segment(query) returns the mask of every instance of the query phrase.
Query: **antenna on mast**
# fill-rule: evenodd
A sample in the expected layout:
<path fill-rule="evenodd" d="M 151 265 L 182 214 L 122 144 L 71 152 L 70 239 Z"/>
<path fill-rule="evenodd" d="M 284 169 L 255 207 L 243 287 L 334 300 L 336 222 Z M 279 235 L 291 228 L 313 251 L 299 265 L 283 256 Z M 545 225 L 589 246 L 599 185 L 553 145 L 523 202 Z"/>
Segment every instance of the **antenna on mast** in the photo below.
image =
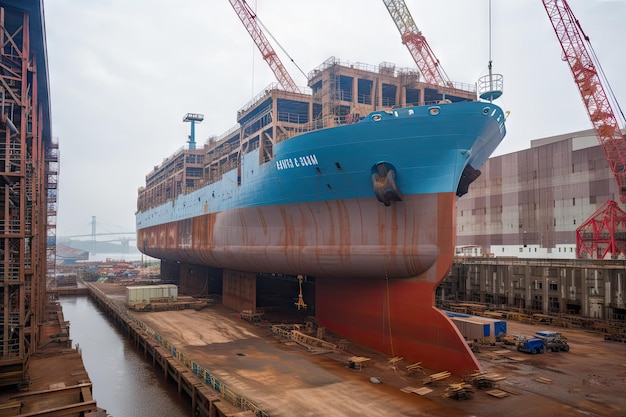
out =
<path fill-rule="evenodd" d="M 488 100 L 491 102 L 501 96 L 503 92 L 503 76 L 500 74 L 492 74 L 492 58 L 491 54 L 492 44 L 492 17 L 491 0 L 489 0 L 489 52 L 488 75 L 479 78 L 478 83 L 478 87 L 479 97 L 484 100 Z"/>

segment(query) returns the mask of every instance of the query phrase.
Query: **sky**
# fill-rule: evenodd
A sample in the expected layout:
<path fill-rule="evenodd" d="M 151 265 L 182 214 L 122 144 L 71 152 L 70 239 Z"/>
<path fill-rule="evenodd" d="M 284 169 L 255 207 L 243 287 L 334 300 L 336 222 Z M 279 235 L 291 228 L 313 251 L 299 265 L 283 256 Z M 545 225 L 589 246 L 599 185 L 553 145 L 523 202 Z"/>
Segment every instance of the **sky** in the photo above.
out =
<path fill-rule="evenodd" d="M 57 236 L 88 234 L 95 215 L 97 232 L 134 232 L 137 191 L 153 168 L 186 144 L 191 125 L 182 121 L 186 113 L 204 113 L 204 122 L 195 126 L 198 144 L 235 126 L 236 112 L 275 78 L 227 0 L 187 0 L 182 2 L 159 0 L 45 0 L 44 5 L 47 42 L 53 136 L 58 138 L 60 154 Z M 472 84 L 487 73 L 488 61 L 493 60 L 493 71 L 504 76 L 504 95 L 495 102 L 509 113 L 506 136 L 494 156 L 530 148 L 530 140 L 592 128 L 568 65 L 561 60 L 561 50 L 541 0 L 491 0 L 491 25 L 489 25 L 489 0 L 404 0 L 450 80 Z M 272 45 L 299 87 L 308 83 L 305 75 L 331 57 L 347 62 L 377 65 L 386 61 L 404 69 L 416 67 L 382 1 L 368 0 L 248 0 L 277 43 Z M 626 109 L 625 49 L 626 0 L 568 0 L 569 5 L 585 30 L 618 102 Z"/>

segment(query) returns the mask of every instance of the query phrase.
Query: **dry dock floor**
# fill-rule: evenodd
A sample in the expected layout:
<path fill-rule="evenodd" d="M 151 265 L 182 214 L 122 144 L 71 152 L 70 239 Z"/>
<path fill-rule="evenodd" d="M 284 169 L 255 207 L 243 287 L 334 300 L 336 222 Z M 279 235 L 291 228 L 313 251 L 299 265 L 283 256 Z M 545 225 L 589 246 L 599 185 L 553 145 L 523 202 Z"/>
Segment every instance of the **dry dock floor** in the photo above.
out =
<path fill-rule="evenodd" d="M 571 348 L 570 352 L 551 352 L 535 355 L 520 353 L 501 344 L 494 346 L 481 346 L 477 356 L 485 371 L 506 377 L 495 386 L 500 396 L 489 395 L 488 390 L 475 389 L 473 398 L 466 400 L 449 399 L 444 393 L 449 384 L 461 382 L 460 378 L 452 377 L 426 385 L 422 382 L 425 376 L 446 370 L 426 370 L 426 374 L 407 375 L 405 362 L 393 369 L 389 364 L 390 357 L 350 343 L 345 352 L 313 354 L 295 343 L 285 343 L 272 334 L 267 322 L 255 324 L 237 318 L 237 313 L 217 305 L 200 311 L 188 310 L 132 313 L 230 388 L 257 405 L 270 416 L 504 416 L 597 416 L 626 417 L 626 343 L 605 341 L 602 335 L 578 329 L 556 329 L 567 335 Z M 536 331 L 550 329 L 508 321 L 508 333 L 531 335 Z M 124 288 L 110 284 L 96 284 L 115 302 L 124 303 Z M 348 368 L 348 359 L 351 355 L 371 358 L 361 370 Z M 420 395 L 407 389 L 427 388 L 433 391 Z M 383 382 L 379 384 L 371 383 L 372 376 Z"/>

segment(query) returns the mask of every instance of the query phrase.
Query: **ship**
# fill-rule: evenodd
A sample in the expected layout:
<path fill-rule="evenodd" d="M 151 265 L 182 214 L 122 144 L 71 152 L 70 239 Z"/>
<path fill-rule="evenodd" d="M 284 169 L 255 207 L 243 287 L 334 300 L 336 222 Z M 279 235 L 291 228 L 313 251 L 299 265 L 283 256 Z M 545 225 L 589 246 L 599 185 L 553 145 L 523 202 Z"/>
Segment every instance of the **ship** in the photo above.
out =
<path fill-rule="evenodd" d="M 286 91 L 272 83 L 237 112 L 236 126 L 196 147 L 194 138 L 146 175 L 146 185 L 139 187 L 136 220 L 138 249 L 146 255 L 162 260 L 162 273 L 179 275 L 181 293 L 219 290 L 223 304 L 237 310 L 255 310 L 260 277 L 296 277 L 301 287 L 314 291 L 314 312 L 319 325 L 343 338 L 431 369 L 444 369 L 459 375 L 482 368 L 455 326 L 435 305 L 435 290 L 450 268 L 454 257 L 456 202 L 480 174 L 480 169 L 506 135 L 505 115 L 500 107 L 477 96 L 475 85 L 453 83 L 440 87 L 421 81 L 417 71 L 385 63 L 374 65 L 347 63 L 332 57 L 308 74 L 308 90 L 300 92 Z M 301 292 L 296 305 L 305 306 Z"/>
<path fill-rule="evenodd" d="M 80 249 L 65 245 L 56 245 L 56 259 L 57 263 L 66 264 L 73 264 L 79 261 L 85 261 L 89 259 L 89 252 L 85 250 Z"/>

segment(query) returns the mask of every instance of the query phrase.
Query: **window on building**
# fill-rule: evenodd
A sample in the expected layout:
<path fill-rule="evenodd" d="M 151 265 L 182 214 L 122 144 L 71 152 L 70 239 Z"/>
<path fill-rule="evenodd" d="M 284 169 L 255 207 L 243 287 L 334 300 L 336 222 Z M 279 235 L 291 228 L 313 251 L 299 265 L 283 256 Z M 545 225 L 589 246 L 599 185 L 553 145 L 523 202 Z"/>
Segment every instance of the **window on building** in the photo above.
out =
<path fill-rule="evenodd" d="M 575 206 L 576 204 L 575 198 L 572 198 L 572 205 Z"/>
<path fill-rule="evenodd" d="M 558 289 L 558 284 L 556 283 L 549 283 L 549 290 L 552 291 L 557 291 Z"/>

